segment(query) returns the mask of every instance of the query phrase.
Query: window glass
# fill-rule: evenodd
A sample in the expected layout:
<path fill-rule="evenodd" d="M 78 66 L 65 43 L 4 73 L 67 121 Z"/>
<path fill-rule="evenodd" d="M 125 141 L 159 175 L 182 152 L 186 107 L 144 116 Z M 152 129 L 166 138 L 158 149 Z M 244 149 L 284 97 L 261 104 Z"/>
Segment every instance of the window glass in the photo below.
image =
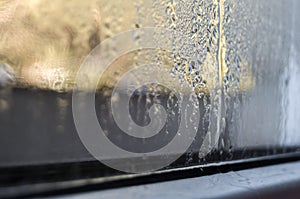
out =
<path fill-rule="evenodd" d="M 0 169 L 69 163 L 74 165 L 84 162 L 100 161 L 105 167 L 124 172 L 146 172 L 162 169 L 244 159 L 296 152 L 300 145 L 299 123 L 300 119 L 300 87 L 298 81 L 300 74 L 299 62 L 300 40 L 297 9 L 300 5 L 297 0 L 162 0 L 158 1 L 144 0 L 127 1 L 111 0 L 62 1 L 58 0 L 0 0 L 0 148 Z M 96 176 L 109 176 L 111 171 L 103 168 Z M 82 175 L 75 168 L 72 176 L 79 179 Z M 28 176 L 21 181 L 26 182 Z"/>

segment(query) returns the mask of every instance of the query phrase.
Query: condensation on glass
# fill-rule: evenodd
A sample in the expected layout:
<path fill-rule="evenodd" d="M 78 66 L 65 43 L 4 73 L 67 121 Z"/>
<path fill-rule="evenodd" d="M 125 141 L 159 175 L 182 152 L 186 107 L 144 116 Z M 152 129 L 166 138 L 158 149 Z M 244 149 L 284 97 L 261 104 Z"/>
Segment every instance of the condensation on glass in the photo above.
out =
<path fill-rule="evenodd" d="M 107 98 L 115 84 L 127 71 L 149 60 L 156 60 L 170 68 L 170 73 L 174 73 L 187 80 L 201 102 L 201 118 L 197 136 L 189 151 L 194 153 L 198 151 L 203 137 L 208 134 L 213 140 L 216 133 L 220 134 L 218 144 L 212 147 L 221 154 L 229 154 L 228 161 L 234 151 L 265 150 L 268 154 L 277 149 L 298 148 L 300 144 L 299 124 L 300 120 L 300 87 L 298 81 L 300 74 L 299 62 L 300 40 L 297 9 L 300 5 L 297 0 L 164 0 L 157 1 L 143 0 L 130 1 L 112 0 L 63 1 L 59 0 L 48 1 L 42 0 L 0 0 L 0 116 L 1 134 L 0 166 L 25 165 L 55 162 L 69 162 L 84 161 L 93 159 L 81 144 L 73 124 L 71 105 L 71 93 L 73 88 L 77 70 L 88 54 L 103 41 L 125 31 L 149 27 L 157 27 L 166 28 L 174 32 L 175 36 L 185 35 L 193 40 L 193 48 L 183 48 L 174 44 L 170 53 L 161 50 L 138 50 L 119 57 L 105 73 L 98 85 L 99 94 L 96 95 L 96 107 L 101 111 L 97 114 L 109 114 L 105 109 Z M 135 107 L 132 111 L 133 117 L 138 124 L 149 123 L 148 109 L 153 103 L 161 102 L 160 96 L 171 94 L 156 86 L 150 89 L 142 88 L 136 92 Z M 167 101 L 163 102 L 171 111 L 174 104 L 173 96 L 167 96 Z M 187 60 L 179 55 L 192 53 L 198 57 L 196 61 Z M 109 49 L 112 53 L 120 44 L 116 44 Z M 99 121 L 110 126 L 113 121 Z M 175 117 L 178 113 L 169 114 Z"/>

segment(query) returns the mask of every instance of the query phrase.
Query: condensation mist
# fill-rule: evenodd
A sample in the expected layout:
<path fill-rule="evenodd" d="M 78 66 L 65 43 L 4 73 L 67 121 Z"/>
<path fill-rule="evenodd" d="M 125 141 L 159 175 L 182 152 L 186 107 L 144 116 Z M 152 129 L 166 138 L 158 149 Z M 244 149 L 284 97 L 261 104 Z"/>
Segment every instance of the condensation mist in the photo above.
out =
<path fill-rule="evenodd" d="M 296 150 L 300 145 L 300 88 L 299 84 L 300 72 L 300 41 L 297 6 L 299 2 L 295 0 L 143 0 L 128 1 L 118 0 L 54 1 L 50 4 L 44 0 L 0 0 L 0 119 L 1 131 L 0 145 L 6 150 L 0 150 L 0 166 L 93 160 L 92 156 L 85 150 L 76 133 L 73 122 L 71 97 L 78 69 L 90 52 L 103 41 L 123 32 L 132 30 L 132 39 L 139 44 L 139 28 L 158 27 L 171 30 L 174 41 L 157 40 L 157 43 L 172 42 L 172 50 L 158 49 L 141 49 L 119 56 L 104 73 L 103 77 L 98 82 L 95 105 L 99 121 L 108 137 L 124 149 L 133 150 L 139 146 L 146 151 L 166 145 L 177 131 L 180 121 L 179 101 L 171 90 L 161 85 L 145 85 L 136 90 L 130 100 L 130 114 L 134 124 L 128 123 L 128 130 L 137 125 L 146 127 L 150 122 L 149 110 L 153 104 L 161 104 L 167 115 L 166 123 L 159 136 L 149 144 L 144 140 L 135 140 L 131 142 L 124 141 L 127 137 L 120 133 L 121 129 L 116 124 L 111 111 L 111 102 L 121 101 L 128 93 L 126 88 L 112 98 L 113 89 L 127 72 L 149 62 L 163 65 L 180 85 L 180 81 L 187 81 L 199 103 L 192 108 L 200 110 L 200 121 L 193 142 L 184 157 L 184 165 L 239 159 L 280 153 Z M 107 53 L 114 54 L 122 44 L 116 43 L 107 49 Z M 153 117 L 161 112 L 159 108 L 151 113 Z M 202 154 L 204 150 L 212 151 L 207 157 Z M 196 59 L 191 61 L 188 56 L 194 54 Z M 132 76 L 133 80 L 142 81 L 142 78 Z M 194 120 L 194 112 L 189 119 Z M 181 96 L 187 94 L 182 90 Z"/>

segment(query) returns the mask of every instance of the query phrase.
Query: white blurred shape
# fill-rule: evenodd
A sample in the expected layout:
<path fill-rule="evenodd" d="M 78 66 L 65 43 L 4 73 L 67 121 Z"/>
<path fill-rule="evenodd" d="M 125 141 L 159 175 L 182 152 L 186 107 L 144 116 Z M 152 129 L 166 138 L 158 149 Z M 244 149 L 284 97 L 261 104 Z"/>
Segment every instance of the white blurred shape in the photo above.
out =
<path fill-rule="evenodd" d="M 14 73 L 12 69 L 11 68 L 4 64 L 0 63 L 0 87 L 7 86 L 5 85 L 12 84 L 14 81 Z"/>

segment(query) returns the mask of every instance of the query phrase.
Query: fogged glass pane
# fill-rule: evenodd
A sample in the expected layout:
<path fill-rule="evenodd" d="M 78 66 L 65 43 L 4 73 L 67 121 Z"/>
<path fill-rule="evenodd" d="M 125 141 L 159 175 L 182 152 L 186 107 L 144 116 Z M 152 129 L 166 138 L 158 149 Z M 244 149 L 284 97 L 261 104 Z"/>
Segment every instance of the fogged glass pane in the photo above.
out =
<path fill-rule="evenodd" d="M 105 152 L 105 159 L 121 160 L 133 168 L 137 167 L 152 170 L 151 165 L 167 159 L 172 166 L 182 166 L 265 156 L 297 151 L 300 144 L 300 136 L 298 132 L 300 117 L 299 111 L 300 107 L 299 67 L 300 39 L 297 9 L 300 5 L 297 0 L 194 0 L 127 1 L 91 0 L 85 1 L 1 0 L 0 5 L 0 112 L 1 136 L 0 167 L 35 165 L 57 163 L 93 161 L 97 158 L 86 144 L 78 130 L 74 108 L 73 89 L 87 94 L 94 90 L 95 105 L 89 107 L 84 99 L 78 110 L 87 117 L 78 118 L 85 123 L 81 129 L 90 132 L 88 108 L 94 107 L 98 123 L 107 139 L 119 149 L 130 152 L 126 156 L 111 154 L 105 150 L 97 152 L 100 157 Z M 146 130 L 148 126 L 159 129 L 158 135 Z M 137 165 L 127 158 L 141 158 L 141 164 Z M 168 85 L 152 83 L 154 80 L 167 82 Z M 129 108 L 127 116 L 122 115 L 127 104 Z M 88 76 L 77 75 L 81 68 Z M 182 99 L 187 99 L 187 106 L 181 106 Z M 94 76 L 103 69 L 101 79 Z M 107 61 L 108 66 L 105 70 L 101 64 Z M 127 83 L 138 85 L 134 90 Z M 93 146 L 97 144 L 97 139 L 92 139 Z"/>

